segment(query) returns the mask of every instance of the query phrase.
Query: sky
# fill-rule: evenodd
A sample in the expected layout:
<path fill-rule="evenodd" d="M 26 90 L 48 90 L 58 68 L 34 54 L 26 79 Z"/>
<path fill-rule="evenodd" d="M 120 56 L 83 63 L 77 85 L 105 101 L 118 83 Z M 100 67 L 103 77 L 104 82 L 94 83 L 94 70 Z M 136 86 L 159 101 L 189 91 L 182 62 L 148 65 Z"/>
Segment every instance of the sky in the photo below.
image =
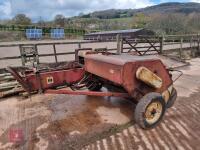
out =
<path fill-rule="evenodd" d="M 81 13 L 87 14 L 87 13 L 100 10 L 111 9 L 113 8 L 118 9 L 127 9 L 131 8 L 133 9 L 137 8 L 141 8 L 158 4 L 166 2 L 173 2 L 175 1 L 173 0 L 0 0 L 0 19 L 9 19 L 13 18 L 16 14 L 22 13 L 25 14 L 29 17 L 34 21 L 38 21 L 41 17 L 44 20 L 52 20 L 56 14 L 62 14 L 67 17 L 75 16 L 80 14 Z M 176 0 L 175 2 L 196 2 L 200 3 L 200 0 Z"/>

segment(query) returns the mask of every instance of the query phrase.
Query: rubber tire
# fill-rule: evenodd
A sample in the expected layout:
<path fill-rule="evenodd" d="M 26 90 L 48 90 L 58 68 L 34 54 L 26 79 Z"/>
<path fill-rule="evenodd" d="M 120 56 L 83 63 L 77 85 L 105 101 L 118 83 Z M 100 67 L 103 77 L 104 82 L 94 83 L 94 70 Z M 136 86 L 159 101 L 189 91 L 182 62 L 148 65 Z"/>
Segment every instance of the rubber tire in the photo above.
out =
<path fill-rule="evenodd" d="M 164 115 L 166 109 L 165 104 L 166 106 L 165 101 L 161 95 L 161 94 L 153 92 L 151 93 L 146 94 L 143 98 L 141 98 L 136 107 L 135 112 L 135 120 L 138 125 L 143 129 L 151 129 L 158 125 L 162 119 Z M 145 119 L 144 114 L 149 104 L 156 101 L 160 101 L 161 104 L 163 109 L 162 110 L 161 116 L 160 117 L 155 123 L 151 124 L 147 123 Z"/>
<path fill-rule="evenodd" d="M 171 108 L 174 104 L 177 98 L 177 91 L 174 87 L 172 90 L 172 92 L 170 98 L 167 103 L 166 106 L 166 108 Z"/>
<path fill-rule="evenodd" d="M 88 89 L 91 91 L 100 91 L 100 90 L 102 87 L 103 86 L 101 82 L 94 82 L 96 83 L 92 86 L 88 86 Z"/>

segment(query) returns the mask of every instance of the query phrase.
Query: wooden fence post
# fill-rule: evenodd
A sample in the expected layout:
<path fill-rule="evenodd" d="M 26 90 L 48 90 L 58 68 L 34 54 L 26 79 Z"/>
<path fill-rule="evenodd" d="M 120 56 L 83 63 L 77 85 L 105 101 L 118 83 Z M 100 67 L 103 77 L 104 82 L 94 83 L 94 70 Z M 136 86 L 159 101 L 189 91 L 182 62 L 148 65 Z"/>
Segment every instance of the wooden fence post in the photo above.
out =
<path fill-rule="evenodd" d="M 160 54 L 164 53 L 163 52 L 164 39 L 164 35 L 163 34 L 161 38 L 160 36 Z"/>
<path fill-rule="evenodd" d="M 190 48 L 192 48 L 192 44 L 193 38 L 191 35 L 190 42 Z"/>
<path fill-rule="evenodd" d="M 120 34 L 117 34 L 117 38 L 116 36 L 117 42 L 117 53 L 119 56 L 122 52 L 123 48 L 123 40 Z"/>
<path fill-rule="evenodd" d="M 22 45 L 20 43 L 19 47 L 20 53 L 21 58 L 22 66 L 25 66 L 25 61 L 23 55 L 24 55 L 22 49 Z"/>
<path fill-rule="evenodd" d="M 181 37 L 180 42 L 180 47 L 179 52 L 180 58 L 182 58 L 182 54 L 183 46 L 183 37 Z"/>
<path fill-rule="evenodd" d="M 39 61 L 39 56 L 37 44 L 34 45 L 34 46 L 36 53 L 36 58 L 37 66 L 40 62 Z"/>
<path fill-rule="evenodd" d="M 53 47 L 55 59 L 56 63 L 58 63 L 57 55 L 56 50 L 56 46 L 57 45 L 53 44 Z"/>
<path fill-rule="evenodd" d="M 78 48 L 81 49 L 81 43 L 78 43 Z"/>
<path fill-rule="evenodd" d="M 197 47 L 199 55 L 200 55 L 200 34 L 197 34 Z"/>

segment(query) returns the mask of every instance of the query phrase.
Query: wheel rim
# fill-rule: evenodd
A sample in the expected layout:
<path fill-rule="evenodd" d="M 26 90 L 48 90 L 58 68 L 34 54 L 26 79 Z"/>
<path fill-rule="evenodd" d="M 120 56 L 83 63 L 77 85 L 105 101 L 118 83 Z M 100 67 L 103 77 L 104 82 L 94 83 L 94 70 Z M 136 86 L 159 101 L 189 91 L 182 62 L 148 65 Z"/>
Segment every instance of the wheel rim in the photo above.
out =
<path fill-rule="evenodd" d="M 150 104 L 149 104 L 146 110 L 145 115 L 146 122 L 149 124 L 153 124 L 157 122 L 159 119 L 161 117 L 163 108 L 161 103 L 159 102 L 154 102 Z"/>

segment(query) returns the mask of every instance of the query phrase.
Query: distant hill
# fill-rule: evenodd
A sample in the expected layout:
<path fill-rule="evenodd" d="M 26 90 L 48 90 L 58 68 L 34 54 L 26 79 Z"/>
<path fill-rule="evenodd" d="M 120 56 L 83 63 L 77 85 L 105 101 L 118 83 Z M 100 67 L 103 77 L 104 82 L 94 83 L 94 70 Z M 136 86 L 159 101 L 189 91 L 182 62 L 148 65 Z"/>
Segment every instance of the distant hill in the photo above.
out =
<path fill-rule="evenodd" d="M 161 13 L 159 14 L 168 13 L 178 13 L 189 14 L 194 12 L 196 13 L 200 13 L 200 3 L 183 3 L 173 2 L 171 3 L 163 3 L 161 4 L 148 7 L 139 9 L 112 9 L 100 11 L 96 11 L 92 13 L 79 16 L 82 18 L 94 18 L 105 19 L 122 18 L 130 17 L 138 13 L 148 14 Z"/>

